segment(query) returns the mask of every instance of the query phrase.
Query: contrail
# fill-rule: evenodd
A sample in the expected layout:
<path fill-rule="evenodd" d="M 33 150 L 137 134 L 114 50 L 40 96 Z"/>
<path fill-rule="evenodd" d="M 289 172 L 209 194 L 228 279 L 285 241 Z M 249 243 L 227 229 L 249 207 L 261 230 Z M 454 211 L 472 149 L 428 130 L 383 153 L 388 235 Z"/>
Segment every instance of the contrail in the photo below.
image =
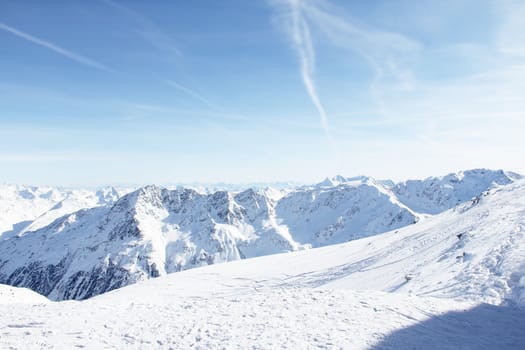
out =
<path fill-rule="evenodd" d="M 109 0 L 101 0 L 106 4 L 115 10 L 123 14 L 138 24 L 143 29 L 135 31 L 138 35 L 142 36 L 145 40 L 158 49 L 170 51 L 181 57 L 183 56 L 182 52 L 172 43 L 171 38 L 162 31 L 150 20 L 141 14 L 119 3 Z"/>
<path fill-rule="evenodd" d="M 292 17 L 292 39 L 300 61 L 301 74 L 304 85 L 311 100 L 318 112 L 320 119 L 321 125 L 333 151 L 335 157 L 339 161 L 339 152 L 331 133 L 329 125 L 327 113 L 319 98 L 313 77 L 315 64 L 315 53 L 312 42 L 308 25 L 301 13 L 301 6 L 298 0 L 289 0 Z"/>
<path fill-rule="evenodd" d="M 47 41 L 38 38 L 7 25 L 3 23 L 0 23 L 0 29 L 8 32 L 14 35 L 27 40 L 33 43 L 41 46 L 56 52 L 67 58 L 82 64 L 87 65 L 100 70 L 109 71 L 113 71 L 105 65 L 67 50 Z"/>
<path fill-rule="evenodd" d="M 209 107 L 213 109 L 214 107 L 208 100 L 196 92 L 174 81 L 170 80 L 166 80 L 165 82 L 169 85 L 184 92 L 194 98 L 205 104 Z"/>

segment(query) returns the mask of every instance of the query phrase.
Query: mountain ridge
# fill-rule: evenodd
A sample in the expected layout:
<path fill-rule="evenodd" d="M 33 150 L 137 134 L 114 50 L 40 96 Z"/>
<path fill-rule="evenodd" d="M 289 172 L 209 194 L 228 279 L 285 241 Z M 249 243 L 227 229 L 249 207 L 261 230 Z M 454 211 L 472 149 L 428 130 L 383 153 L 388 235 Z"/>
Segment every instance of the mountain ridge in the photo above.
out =
<path fill-rule="evenodd" d="M 305 186 L 279 194 L 263 189 L 248 189 L 241 192 L 218 191 L 211 194 L 204 194 L 192 189 L 167 189 L 152 185 L 143 187 L 106 204 L 66 214 L 45 225 L 34 225 L 35 230 L 22 230 L 0 240 L 0 283 L 28 287 L 55 300 L 70 299 L 83 299 L 142 280 L 205 265 L 340 243 L 397 229 L 417 222 L 429 214 L 415 211 L 405 204 L 396 193 L 396 187 L 392 188 L 372 178 L 371 177 L 339 178 L 338 184 Z M 423 197 L 422 204 L 430 203 L 442 211 L 475 197 L 495 185 L 509 184 L 516 180 L 501 171 L 491 171 L 479 169 L 457 175 L 404 184 L 409 193 L 427 193 L 420 188 L 431 188 L 436 197 Z M 449 193 L 461 193 L 450 201 Z M 481 186 L 470 186 L 476 180 Z M 466 189 L 457 192 L 465 185 Z"/>

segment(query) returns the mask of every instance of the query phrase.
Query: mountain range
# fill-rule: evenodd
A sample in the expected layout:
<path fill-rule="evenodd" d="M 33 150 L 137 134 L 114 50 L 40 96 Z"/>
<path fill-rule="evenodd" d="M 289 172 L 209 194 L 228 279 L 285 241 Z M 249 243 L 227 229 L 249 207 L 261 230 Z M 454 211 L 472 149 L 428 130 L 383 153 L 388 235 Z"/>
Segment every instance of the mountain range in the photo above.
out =
<path fill-rule="evenodd" d="M 356 196 L 338 192 L 357 192 L 367 201 L 383 201 L 379 188 L 370 178 L 348 179 L 338 184 L 324 184 L 290 190 L 286 194 L 254 192 L 199 194 L 189 190 L 172 191 L 150 186 L 124 196 L 112 204 L 84 210 L 58 219 L 53 225 L 4 240 L 24 242 L 17 254 L 25 259 L 23 247 L 36 254 L 31 261 L 60 261 L 72 247 L 79 247 L 63 265 L 68 276 L 79 272 L 77 283 L 96 280 L 85 272 L 99 267 L 101 282 L 105 277 L 110 289 L 141 269 L 143 278 L 164 273 L 168 274 L 136 283 L 84 300 L 54 302 L 28 289 L 0 285 L 0 345 L 6 348 L 51 348 L 204 349 L 217 348 L 240 349 L 294 348 L 395 349 L 523 349 L 525 341 L 525 180 L 506 173 L 476 171 L 459 173 L 443 181 L 440 193 L 448 193 L 447 201 L 416 186 L 408 191 L 427 209 L 431 205 L 452 207 L 438 214 L 412 212 L 418 217 L 417 223 L 336 245 L 310 234 L 319 228 L 312 226 L 309 232 L 297 236 L 291 221 L 283 216 L 292 205 L 280 206 L 286 198 L 302 205 L 293 215 L 331 219 L 330 212 L 340 213 L 336 202 L 352 203 Z M 166 242 L 178 242 L 183 239 L 168 238 L 170 224 L 185 230 L 220 220 L 221 236 L 216 232 L 201 234 L 201 238 L 217 235 L 215 242 L 224 242 L 227 227 L 233 240 L 219 254 L 206 256 L 200 263 L 205 266 L 169 274 L 165 265 L 152 267 L 155 247 L 166 247 Z M 298 251 L 246 259 L 232 255 L 236 260 L 221 264 L 211 264 L 211 257 L 228 257 L 234 247 L 241 253 L 260 239 L 269 242 L 268 237 L 279 237 L 280 249 L 294 249 Z M 257 227 L 269 207 L 279 224 L 289 228 L 289 237 L 271 230 L 266 234 L 239 228 L 240 222 Z M 72 288 L 70 292 L 50 285 L 52 298 L 84 298 L 83 289 Z M 478 194 L 457 204 L 459 196 L 469 196 L 461 186 L 477 190 Z M 103 271 L 95 256 L 115 262 Z M 336 243 L 346 231 L 352 237 L 352 230 L 342 228 L 332 237 Z M 487 186 L 475 186 L 469 179 L 481 177 Z M 360 213 L 377 214 L 368 203 Z M 310 238 L 311 250 L 297 237 Z M 118 223 L 137 220 L 129 229 Z M 186 242 L 197 244 L 192 231 Z M 179 246 L 172 246 L 171 254 L 180 254 Z M 28 247 L 28 243 L 40 244 L 39 249 Z M 436 188 L 437 179 L 426 182 Z M 54 269 L 56 276 L 63 275 L 60 269 Z M 57 278 L 60 285 L 69 278 Z M 344 224 L 360 223 L 349 219 Z M 108 277 L 111 268 L 115 277 Z"/>
<path fill-rule="evenodd" d="M 409 225 L 420 227 L 430 217 L 454 208 L 459 209 L 463 203 L 475 203 L 488 191 L 520 181 L 522 176 L 511 172 L 475 169 L 439 177 L 401 182 L 380 181 L 364 176 L 349 178 L 338 176 L 314 185 L 279 190 L 264 188 L 233 191 L 200 192 L 187 188 L 168 189 L 155 186 L 146 186 L 131 192 L 109 188 L 98 191 L 70 190 L 17 186 L 3 186 L 0 190 L 0 207 L 3 211 L 2 226 L 5 231 L 0 237 L 0 283 L 29 288 L 53 300 L 84 299 L 143 280 L 197 267 L 230 261 L 333 245 L 396 230 Z"/>

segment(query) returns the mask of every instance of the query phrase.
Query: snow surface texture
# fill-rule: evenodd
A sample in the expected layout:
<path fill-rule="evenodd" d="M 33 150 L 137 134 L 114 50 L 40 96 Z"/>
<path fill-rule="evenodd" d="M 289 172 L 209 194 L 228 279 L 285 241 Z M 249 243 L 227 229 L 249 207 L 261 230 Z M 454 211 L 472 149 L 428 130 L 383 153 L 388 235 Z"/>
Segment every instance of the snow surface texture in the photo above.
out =
<path fill-rule="evenodd" d="M 203 267 L 145 281 L 86 300 L 12 305 L 0 305 L 0 348 L 72 348 L 247 349 L 314 349 L 523 349 L 525 345 L 525 203 L 525 179 L 511 184 L 491 189 L 482 195 L 441 214 L 425 218 L 416 225 L 342 244 Z"/>
<path fill-rule="evenodd" d="M 65 349 L 84 348 L 93 349 L 348 349 L 521 349 L 525 343 L 525 313 L 519 310 L 482 304 L 452 302 L 448 300 L 414 297 L 370 291 L 330 290 L 319 288 L 294 288 L 246 290 L 241 287 L 221 288 L 221 284 L 211 284 L 212 288 L 219 287 L 218 291 L 199 291 L 199 273 L 192 273 L 189 281 L 178 274 L 160 278 L 155 288 L 141 288 L 147 285 L 141 283 L 95 298 L 79 302 L 70 301 L 32 305 L 0 305 L 0 344 L 1 348 L 30 349 L 54 348 Z M 242 278 L 251 282 L 258 274 L 253 273 Z M 176 281 L 179 276 L 184 280 Z"/>
<path fill-rule="evenodd" d="M 0 241 L 0 283 L 30 288 L 54 300 L 88 298 L 145 279 L 204 265 L 334 244 L 381 233 L 417 222 L 421 217 L 401 202 L 387 186 L 368 177 L 346 179 L 338 177 L 314 186 L 298 188 L 284 195 L 274 190 L 248 190 L 238 193 L 221 191 L 210 194 L 203 194 L 190 189 L 167 190 L 153 186 L 147 186 L 122 197 L 113 204 L 83 210 L 66 215 L 43 227 L 38 219 L 31 225 L 35 230 L 23 230 Z M 463 180 L 455 182 L 456 191 L 467 198 L 472 188 L 484 191 L 499 183 L 512 183 L 517 176 L 511 177 L 500 171 L 475 170 L 459 174 Z M 449 193 L 440 189 L 449 187 L 448 175 L 437 188 L 434 181 L 428 182 L 428 188 L 436 190 L 436 196 Z M 412 190 L 404 192 L 417 193 L 422 185 L 404 186 Z M 482 186 L 471 185 L 477 180 Z"/>

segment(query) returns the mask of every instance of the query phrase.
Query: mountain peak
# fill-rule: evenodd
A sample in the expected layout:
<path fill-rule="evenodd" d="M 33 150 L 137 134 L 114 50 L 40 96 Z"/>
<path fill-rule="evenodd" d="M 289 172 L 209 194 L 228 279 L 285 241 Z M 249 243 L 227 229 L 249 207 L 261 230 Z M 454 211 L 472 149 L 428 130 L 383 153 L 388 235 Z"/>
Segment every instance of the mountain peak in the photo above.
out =
<path fill-rule="evenodd" d="M 371 181 L 376 181 L 372 178 L 364 175 L 362 175 L 346 178 L 341 175 L 337 175 L 332 177 L 327 177 L 325 180 L 313 186 L 318 187 L 332 187 L 342 185 L 342 184 L 354 186 L 367 183 Z"/>
<path fill-rule="evenodd" d="M 471 169 L 457 172 L 438 177 L 429 177 L 423 180 L 409 180 L 396 184 L 392 189 L 401 202 L 418 212 L 429 214 L 436 214 L 448 209 L 452 208 L 458 204 L 469 200 L 494 186 L 507 185 L 522 177 L 518 174 L 501 170 L 479 169 Z"/>

